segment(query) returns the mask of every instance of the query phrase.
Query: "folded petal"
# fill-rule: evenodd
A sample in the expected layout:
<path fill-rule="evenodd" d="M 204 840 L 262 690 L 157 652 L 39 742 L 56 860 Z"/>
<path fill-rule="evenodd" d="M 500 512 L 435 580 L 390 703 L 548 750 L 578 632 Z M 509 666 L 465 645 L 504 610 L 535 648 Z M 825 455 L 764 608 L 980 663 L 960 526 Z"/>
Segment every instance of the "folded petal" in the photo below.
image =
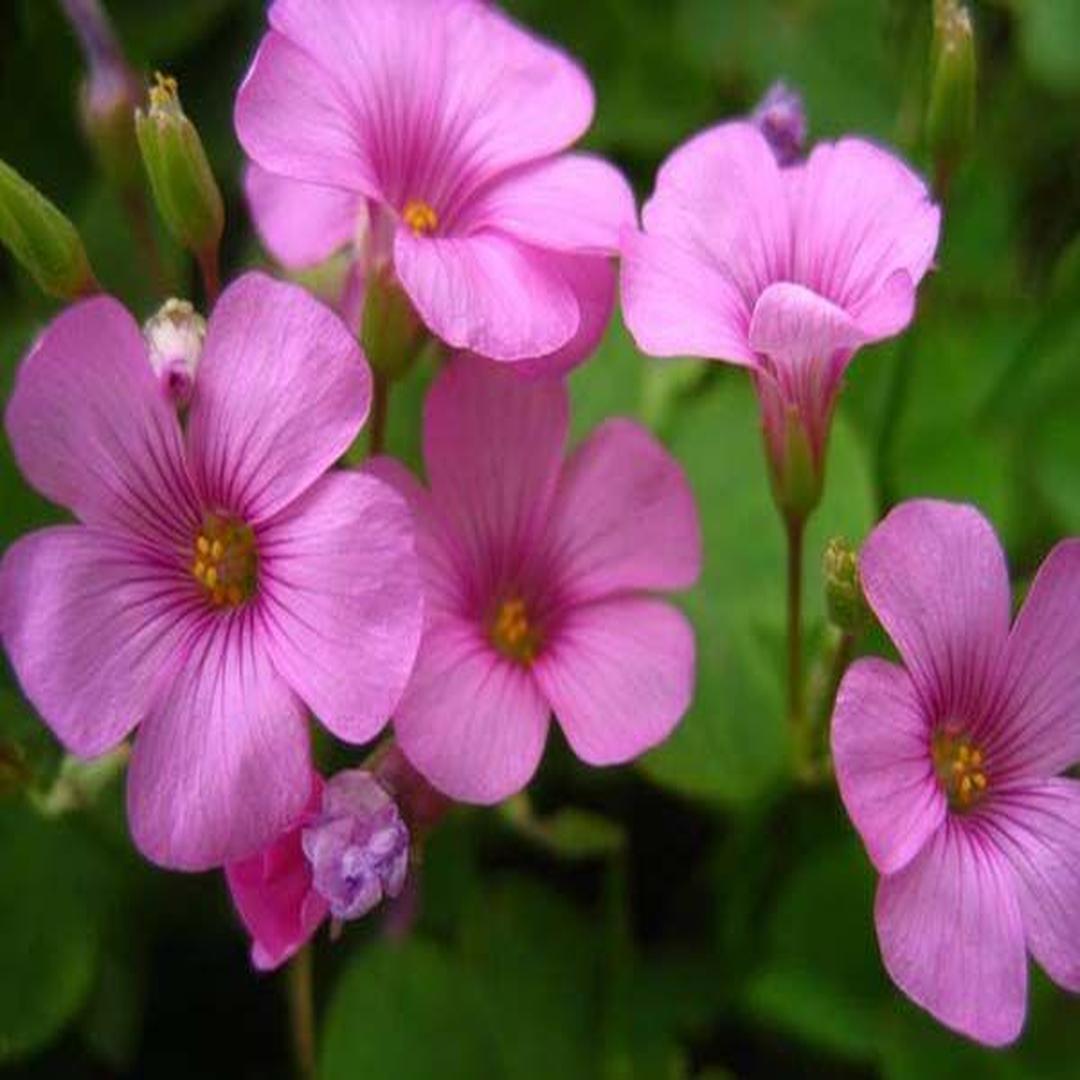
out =
<path fill-rule="evenodd" d="M 197 478 L 206 503 L 242 515 L 251 525 L 265 519 L 288 504 L 337 460 L 355 438 L 367 414 L 371 395 L 371 374 L 353 337 L 335 314 L 300 287 L 275 281 L 260 273 L 247 273 L 231 285 L 216 304 L 209 326 L 189 416 L 188 437 Z"/>
<path fill-rule="evenodd" d="M 0 637 L 26 695 L 66 748 L 80 757 L 92 757 L 112 749 L 143 719 L 154 700 L 157 686 L 174 671 L 182 637 L 199 618 L 201 606 L 190 574 L 130 539 L 82 526 L 60 526 L 35 532 L 15 542 L 5 553 L 0 569 Z"/>
<path fill-rule="evenodd" d="M 266 525 L 259 535 L 262 614 L 274 667 L 334 735 L 353 743 L 367 742 L 384 726 L 401 696 L 414 663 L 422 626 L 423 602 L 411 514 L 405 500 L 385 482 L 358 472 L 336 472 L 323 477 L 304 495 Z"/>
<path fill-rule="evenodd" d="M 493 6 L 474 0 L 368 0 L 360 5 L 347 0 L 278 0 L 269 11 L 271 24 L 313 58 L 349 98 L 369 159 L 375 162 L 385 196 L 393 203 L 412 197 L 437 198 L 454 176 L 481 180 L 514 166 L 559 152 L 583 134 L 593 116 L 593 94 L 584 72 L 567 55 L 523 30 Z M 437 190 L 407 191 L 403 185 L 426 182 Z"/>
<path fill-rule="evenodd" d="M 234 905 L 252 939 L 252 960 L 256 968 L 264 971 L 276 968 L 293 956 L 311 937 L 328 912 L 328 904 L 312 889 L 312 870 L 302 850 L 301 835 L 305 814 L 300 820 L 267 847 L 246 859 L 228 863 L 225 867 L 225 874 Z M 306 809 L 307 813 L 317 813 L 322 786 L 321 779 L 315 775 L 312 794 Z"/>
<path fill-rule="evenodd" d="M 500 360 L 511 361 L 541 357 L 565 346 L 578 331 L 581 317 L 575 295 L 556 265 L 544 258 L 543 254 L 507 236 L 489 231 L 465 237 L 417 236 L 407 229 L 398 229 L 394 249 L 395 267 L 402 283 L 427 326 L 448 345 Z"/>
<path fill-rule="evenodd" d="M 188 642 L 178 671 L 138 730 L 130 767 L 127 796 L 130 825 L 135 843 L 148 858 L 166 868 L 192 871 L 205 870 L 247 858 L 267 846 L 293 824 L 309 797 L 311 769 L 308 729 L 300 702 L 272 666 L 256 626 L 255 609 L 251 607 L 209 619 Z"/>
<path fill-rule="evenodd" d="M 850 312 L 880 304 L 879 295 L 884 288 L 896 289 L 895 272 L 904 271 L 912 284 L 917 285 L 932 262 L 939 234 L 940 213 L 923 181 L 898 158 L 883 149 L 859 138 L 846 138 L 834 143 L 818 143 L 805 165 L 784 173 L 789 189 L 794 240 L 792 277 Z M 896 306 L 891 323 L 878 313 L 876 324 L 880 337 L 898 331 L 907 321 L 900 322 Z M 868 331 L 876 322 L 868 319 L 865 325 Z"/>
<path fill-rule="evenodd" d="M 376 197 L 379 186 L 352 100 L 344 88 L 316 60 L 281 34 L 271 31 L 265 35 L 235 100 L 234 119 L 238 139 L 249 156 L 267 171 L 300 181 L 332 186 Z"/>
<path fill-rule="evenodd" d="M 1001 545 L 986 519 L 973 507 L 930 500 L 913 500 L 897 506 L 871 534 L 860 553 L 860 571 L 867 600 L 902 655 L 924 708 L 936 723 L 958 720 L 970 723 L 987 713 L 1000 684 L 1000 667 L 1010 619 L 1010 587 Z"/>
<path fill-rule="evenodd" d="M 800 285 L 782 282 L 770 285 L 762 293 L 754 307 L 748 333 L 751 348 L 774 361 L 778 376 L 787 383 L 795 384 L 812 376 L 811 368 L 826 369 L 830 360 L 839 353 L 849 353 L 863 343 L 865 338 L 860 329 L 846 312 L 821 296 Z"/>
<path fill-rule="evenodd" d="M 639 348 L 649 355 L 665 357 L 698 356 L 752 367 L 757 361 L 747 339 L 751 307 L 735 285 L 708 257 L 666 237 L 626 230 L 622 245 L 621 293 L 623 317 Z"/>
<path fill-rule="evenodd" d="M 361 197 L 353 191 L 295 180 L 272 173 L 251 163 L 244 172 L 244 188 L 255 227 L 263 244 L 278 262 L 289 268 L 302 268 L 321 262 L 352 241 L 357 228 Z"/>
<path fill-rule="evenodd" d="M 395 716 L 395 731 L 399 745 L 410 762 L 435 787 L 456 800 L 491 805 L 523 789 L 536 771 L 545 743 L 550 711 L 528 669 L 500 658 L 474 625 L 446 618 L 431 626 L 425 635 L 414 675 Z"/>
<path fill-rule="evenodd" d="M 434 502 L 474 566 L 487 568 L 497 577 L 499 563 L 534 547 L 546 521 L 559 472 L 569 421 L 568 391 L 558 380 L 527 381 L 498 365 L 473 357 L 459 356 L 444 369 L 428 394 L 424 418 L 424 456 Z"/>
<path fill-rule="evenodd" d="M 472 229 L 489 228 L 505 232 L 525 242 L 544 249 L 598 255 L 613 255 L 618 252 L 622 230 L 637 225 L 634 197 L 627 181 L 615 167 L 594 155 L 570 152 L 512 172 L 485 191 L 469 212 L 469 224 Z"/>
<path fill-rule="evenodd" d="M 750 307 L 768 284 L 790 279 L 790 225 L 785 180 L 767 141 L 755 125 L 739 121 L 718 125 L 683 144 L 665 161 L 658 174 L 655 194 L 642 211 L 646 233 L 676 241 L 726 278 Z"/>
<path fill-rule="evenodd" d="M 566 613 L 533 668 L 538 683 L 576 755 L 589 764 L 604 765 L 626 762 L 665 740 L 689 707 L 694 685 L 695 647 L 693 630 L 685 616 L 669 604 L 648 598 L 623 597 L 577 606 Z"/>
<path fill-rule="evenodd" d="M 182 438 L 175 414 L 152 370 L 143 336 L 133 318 L 117 301 L 103 296 L 73 305 L 50 324 L 20 366 L 4 420 L 20 471 L 46 497 L 73 510 L 87 524 L 119 528 L 158 543 L 164 540 L 189 546 L 197 523 L 194 491 L 184 458 Z"/>
<path fill-rule="evenodd" d="M 690 587 L 701 573 L 701 527 L 691 487 L 678 461 L 640 425 L 625 419 L 611 419 L 600 426 L 572 455 L 562 471 L 550 518 L 550 541 L 563 586 L 575 600 L 593 600 L 618 591 L 676 589 Z"/>
<path fill-rule="evenodd" d="M 1005 683 L 1007 698 L 999 720 L 997 730 L 1009 775 L 1050 777 L 1080 761 L 1080 567 L 1080 540 L 1069 540 L 1057 545 L 1041 566 L 1011 632 L 1007 652 Z"/>
<path fill-rule="evenodd" d="M 1008 858 L 1016 876 L 1028 947 L 1045 971 L 1061 986 L 1073 992 L 1080 992 L 1080 812 L 1080 781 L 1061 778 L 1012 786 L 996 793 L 988 823 L 998 844 Z"/>
<path fill-rule="evenodd" d="M 615 262 L 612 258 L 558 254 L 553 252 L 544 254 L 545 261 L 556 262 L 564 279 L 574 294 L 579 309 L 579 325 L 577 331 L 566 344 L 554 352 L 534 360 L 517 361 L 514 365 L 515 373 L 526 376 L 553 377 L 566 374 L 593 355 L 607 330 L 615 306 L 617 277 Z"/>
<path fill-rule="evenodd" d="M 1012 869 L 996 848 L 974 829 L 970 829 L 950 818 L 913 860 L 899 872 L 881 878 L 874 910 L 882 956 L 891 977 L 905 994 L 946 1026 L 990 1046 L 1011 1044 L 1020 1035 L 1026 1012 L 1027 966 L 1023 925 Z"/>
<path fill-rule="evenodd" d="M 946 799 L 936 779 L 932 763 L 930 718 L 925 714 L 909 675 L 900 667 L 875 658 L 863 658 L 849 667 L 838 690 L 831 728 L 832 754 L 839 788 L 845 807 L 878 870 L 886 874 L 899 870 L 915 857 L 943 822 L 947 810 Z"/>

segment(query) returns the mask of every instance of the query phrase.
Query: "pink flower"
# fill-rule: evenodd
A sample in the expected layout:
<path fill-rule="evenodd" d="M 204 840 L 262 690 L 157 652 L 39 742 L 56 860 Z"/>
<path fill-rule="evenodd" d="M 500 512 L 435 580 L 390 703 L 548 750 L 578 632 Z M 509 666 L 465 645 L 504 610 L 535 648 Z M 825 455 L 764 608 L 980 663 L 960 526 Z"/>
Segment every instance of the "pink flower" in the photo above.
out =
<path fill-rule="evenodd" d="M 819 498 L 831 416 L 846 367 L 858 347 L 899 333 L 913 317 L 916 287 L 932 262 L 941 218 L 922 181 L 887 151 L 855 137 L 818 145 L 805 163 L 781 168 L 766 138 L 754 124 L 732 121 L 702 133 L 677 150 L 660 169 L 655 194 L 643 209 L 644 233 L 628 232 L 624 238 L 622 288 L 625 319 L 640 348 L 655 356 L 697 355 L 749 367 L 760 398 L 773 481 L 784 505 L 804 515 Z"/>
<path fill-rule="evenodd" d="M 1026 1008 L 1027 950 L 1057 983 L 1080 992 L 1080 782 L 1059 775 L 1080 758 L 1080 540 L 1059 543 L 1044 562 L 1010 631 L 1010 586 L 1002 551 L 988 523 L 971 507 L 916 500 L 896 508 L 867 540 L 860 561 L 867 600 L 898 648 L 904 668 L 878 659 L 860 659 L 847 671 L 833 716 L 832 745 L 841 796 L 881 876 L 875 912 L 880 949 L 891 976 L 905 993 L 949 1027 L 992 1046 L 1010 1043 L 1021 1032 Z"/>
<path fill-rule="evenodd" d="M 700 529 L 691 490 L 678 464 L 650 435 L 629 420 L 609 420 L 564 461 L 569 406 L 567 390 L 558 380 L 528 382 L 476 357 L 460 356 L 442 373 L 427 397 L 424 422 L 424 449 L 430 492 L 389 459 L 378 459 L 368 467 L 399 484 L 414 504 L 427 598 L 425 631 L 416 669 L 394 719 L 397 738 L 404 755 L 431 783 L 453 798 L 480 803 L 498 802 L 526 785 L 539 764 L 552 711 L 576 754 L 591 765 L 622 763 L 665 739 L 687 708 L 693 687 L 695 639 L 683 614 L 647 593 L 690 586 L 700 572 Z"/>
<path fill-rule="evenodd" d="M 368 411 L 371 376 L 355 343 L 338 318 L 299 288 L 249 273 L 226 290 L 212 314 L 184 430 L 156 380 L 139 327 L 115 299 L 92 299 L 70 308 L 50 326 L 23 363 L 6 414 L 7 431 L 23 474 L 47 497 L 71 508 L 82 523 L 43 529 L 11 545 L 0 568 L 0 633 L 26 695 L 69 750 L 87 758 L 109 750 L 138 726 L 128 782 L 128 806 L 134 840 L 148 857 L 166 866 L 197 870 L 246 856 L 270 842 L 293 821 L 308 797 L 310 767 L 305 705 L 336 735 L 353 743 L 368 740 L 383 726 L 400 697 L 414 661 L 422 622 L 422 601 L 410 513 L 399 495 L 370 476 L 327 471 L 355 438 Z"/>
<path fill-rule="evenodd" d="M 583 338 L 598 338 L 614 302 L 614 256 L 621 229 L 635 221 L 632 193 L 619 172 L 593 155 L 564 152 L 589 126 L 595 102 L 585 74 L 567 56 L 524 31 L 496 9 L 477 0 L 275 0 L 269 11 L 270 26 L 236 101 L 236 126 L 240 140 L 257 167 L 248 173 L 247 188 L 260 232 L 274 253 L 290 266 L 314 261 L 355 240 L 366 273 L 389 265 L 426 325 L 447 344 L 508 362 L 549 358 L 548 365 L 561 370 L 587 355 Z"/>
<path fill-rule="evenodd" d="M 318 774 L 312 774 L 310 799 L 302 812 L 283 834 L 259 853 L 225 866 L 227 882 L 237 911 L 253 939 L 252 962 L 260 971 L 275 968 L 295 954 L 314 934 L 327 915 L 342 921 L 362 918 L 385 898 L 397 898 L 404 888 L 409 862 L 409 834 L 394 798 L 375 775 L 359 768 L 338 773 L 324 784 Z"/>

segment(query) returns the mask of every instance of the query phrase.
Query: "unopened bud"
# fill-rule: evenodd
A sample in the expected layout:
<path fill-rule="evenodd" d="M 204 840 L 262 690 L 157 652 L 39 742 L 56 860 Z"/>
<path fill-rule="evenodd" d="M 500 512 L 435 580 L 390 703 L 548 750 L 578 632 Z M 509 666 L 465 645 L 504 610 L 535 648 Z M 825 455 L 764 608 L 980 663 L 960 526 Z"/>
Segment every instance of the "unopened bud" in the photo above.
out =
<path fill-rule="evenodd" d="M 409 864 L 409 834 L 393 798 L 370 772 L 357 769 L 338 773 L 327 782 L 323 790 L 320 812 L 302 831 L 301 840 L 304 853 L 312 869 L 314 889 L 327 901 L 332 916 L 339 920 L 356 919 L 366 914 L 386 897 L 397 897 L 404 886 Z"/>
<path fill-rule="evenodd" d="M 956 168 L 968 151 L 974 136 L 976 100 L 976 57 L 973 24 L 968 9 L 957 0 L 934 0 L 933 54 L 931 60 L 931 80 L 927 116 L 927 140 L 935 163 L 940 196 Z"/>
<path fill-rule="evenodd" d="M 830 621 L 845 633 L 856 634 L 865 628 L 870 618 L 870 613 L 863 594 L 859 572 L 857 552 L 849 542 L 837 536 L 829 541 L 823 559 L 823 569 L 827 610 Z"/>
<path fill-rule="evenodd" d="M 750 119 L 759 129 L 772 149 L 779 165 L 784 166 L 793 164 L 801 157 L 805 142 L 807 125 L 803 101 L 800 95 L 791 89 L 783 81 L 777 81 L 771 86 L 752 113 Z"/>
<path fill-rule="evenodd" d="M 144 325 L 144 335 L 148 345 L 150 362 L 167 396 L 179 407 L 188 405 L 194 386 L 194 381 L 206 334 L 206 320 L 186 301 L 171 298 Z"/>
<path fill-rule="evenodd" d="M 198 132 L 183 112 L 175 79 L 157 74 L 155 85 L 149 89 L 149 107 L 147 111 L 137 110 L 135 121 L 136 135 L 157 207 L 169 230 L 182 245 L 200 257 L 217 250 L 224 227 L 224 208 L 221 194 L 213 175 Z"/>
<path fill-rule="evenodd" d="M 78 231 L 69 219 L 16 171 L 0 160 L 0 240 L 33 277 L 44 292 L 62 299 L 69 300 L 97 291 L 97 284 Z"/>

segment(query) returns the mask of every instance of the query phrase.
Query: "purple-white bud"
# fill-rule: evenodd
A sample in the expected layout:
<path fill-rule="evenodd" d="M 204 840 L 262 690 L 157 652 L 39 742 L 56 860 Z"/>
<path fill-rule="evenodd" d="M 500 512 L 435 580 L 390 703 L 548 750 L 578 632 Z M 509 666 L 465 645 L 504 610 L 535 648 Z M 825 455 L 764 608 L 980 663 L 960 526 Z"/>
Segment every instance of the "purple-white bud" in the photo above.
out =
<path fill-rule="evenodd" d="M 409 833 L 393 798 L 371 773 L 357 769 L 338 773 L 325 784 L 319 814 L 302 830 L 301 841 L 304 853 L 312 868 L 314 889 L 329 903 L 331 915 L 337 920 L 350 920 L 364 916 L 386 897 L 398 897 L 405 883 L 409 859 Z"/>
<path fill-rule="evenodd" d="M 771 86 L 752 113 L 750 119 L 760 130 L 769 144 L 781 166 L 791 165 L 801 157 L 805 142 L 807 125 L 802 97 L 780 80 Z"/>
<path fill-rule="evenodd" d="M 186 406 L 190 399 L 206 333 L 206 321 L 186 300 L 170 299 L 144 324 L 144 335 L 148 345 L 150 362 L 169 398 L 179 407 Z"/>

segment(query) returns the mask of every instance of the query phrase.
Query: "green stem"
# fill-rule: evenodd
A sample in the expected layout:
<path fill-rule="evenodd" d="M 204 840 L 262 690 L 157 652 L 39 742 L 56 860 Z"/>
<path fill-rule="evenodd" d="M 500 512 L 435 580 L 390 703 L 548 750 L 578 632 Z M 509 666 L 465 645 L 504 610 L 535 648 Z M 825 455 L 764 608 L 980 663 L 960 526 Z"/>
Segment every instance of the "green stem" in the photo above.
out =
<path fill-rule="evenodd" d="M 203 281 L 206 300 L 207 311 L 212 308 L 218 297 L 220 289 L 219 248 L 217 244 L 197 254 L 197 260 Z"/>
<path fill-rule="evenodd" d="M 798 747 L 805 722 L 802 673 L 802 579 L 804 520 L 801 516 L 789 516 L 786 521 L 788 559 L 787 564 L 787 640 L 788 706 L 789 720 Z"/>
<path fill-rule="evenodd" d="M 370 434 L 368 454 L 374 456 L 382 453 L 385 445 L 390 388 L 390 381 L 383 375 L 376 370 L 373 380 L 373 393 Z"/>
<path fill-rule="evenodd" d="M 313 983 L 313 954 L 311 945 L 306 945 L 296 955 L 290 963 L 287 970 L 290 1025 L 299 1080 L 314 1080 L 316 1073 L 315 1013 Z"/>

